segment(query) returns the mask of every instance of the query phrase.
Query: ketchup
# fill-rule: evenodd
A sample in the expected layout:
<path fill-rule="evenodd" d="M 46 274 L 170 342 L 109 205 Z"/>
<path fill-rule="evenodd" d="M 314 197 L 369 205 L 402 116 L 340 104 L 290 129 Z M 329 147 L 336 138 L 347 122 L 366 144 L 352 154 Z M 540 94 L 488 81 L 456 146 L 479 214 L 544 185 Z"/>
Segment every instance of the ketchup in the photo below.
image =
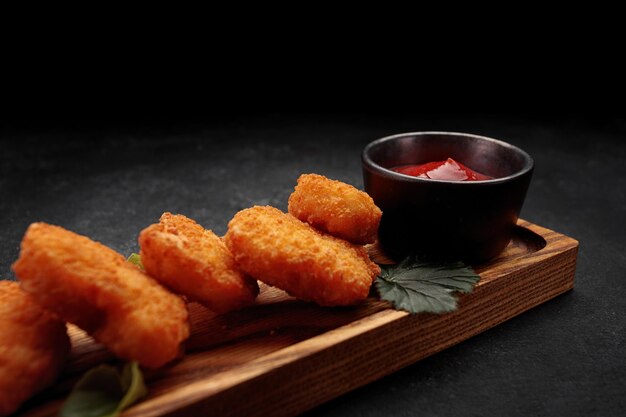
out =
<path fill-rule="evenodd" d="M 391 168 L 392 171 L 420 178 L 425 178 L 438 180 L 457 181 L 476 181 L 493 179 L 493 177 L 477 172 L 449 157 L 446 161 L 439 161 L 422 164 L 404 165 Z"/>

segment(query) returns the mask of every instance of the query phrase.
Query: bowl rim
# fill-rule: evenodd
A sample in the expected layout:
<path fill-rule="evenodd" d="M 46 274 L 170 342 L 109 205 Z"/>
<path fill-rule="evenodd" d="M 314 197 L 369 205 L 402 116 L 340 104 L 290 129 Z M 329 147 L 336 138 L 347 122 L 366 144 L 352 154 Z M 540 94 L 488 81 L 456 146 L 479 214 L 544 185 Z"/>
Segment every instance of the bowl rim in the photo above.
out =
<path fill-rule="evenodd" d="M 501 140 L 485 136 L 478 135 L 460 132 L 436 131 L 419 131 L 413 132 L 402 133 L 386 136 L 372 141 L 366 145 L 362 152 L 361 157 L 363 165 L 379 174 L 392 179 L 420 183 L 444 183 L 462 186 L 475 186 L 483 184 L 495 184 L 510 181 L 526 174 L 534 169 L 534 160 L 527 152 L 516 146 Z M 525 161 L 524 167 L 520 170 L 508 176 L 490 179 L 491 180 L 467 181 L 461 181 L 430 179 L 421 178 L 400 173 L 391 170 L 383 167 L 372 160 L 369 154 L 372 148 L 382 143 L 391 141 L 410 136 L 425 136 L 427 135 L 443 135 L 463 137 L 471 137 L 496 143 L 501 146 L 509 148 L 522 155 Z"/>

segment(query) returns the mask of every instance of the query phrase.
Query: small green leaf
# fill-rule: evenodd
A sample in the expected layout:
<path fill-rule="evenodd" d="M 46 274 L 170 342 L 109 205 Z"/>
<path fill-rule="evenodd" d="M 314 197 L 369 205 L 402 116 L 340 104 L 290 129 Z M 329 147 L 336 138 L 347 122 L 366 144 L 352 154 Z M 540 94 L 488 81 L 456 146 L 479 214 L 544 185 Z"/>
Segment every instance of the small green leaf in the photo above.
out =
<path fill-rule="evenodd" d="M 469 293 L 480 278 L 470 267 L 460 262 L 429 262 L 414 256 L 409 256 L 396 265 L 381 265 L 381 274 L 375 281 L 376 287 L 382 299 L 391 302 L 396 309 L 406 310 L 411 313 L 429 312 L 434 313 L 444 313 L 453 311 L 457 309 L 457 300 L 453 292 Z"/>
<path fill-rule="evenodd" d="M 141 269 L 142 270 L 144 270 L 145 269 L 141 261 L 141 258 L 139 254 L 135 253 L 130 253 L 132 254 L 128 257 L 127 261 L 135 265 Z"/>
<path fill-rule="evenodd" d="M 141 398 L 147 395 L 148 391 L 145 385 L 141 371 L 137 362 L 134 361 L 126 364 L 123 368 L 121 382 L 126 393 L 120 402 L 118 408 L 120 411 L 127 408 Z"/>
<path fill-rule="evenodd" d="M 74 387 L 60 411 L 60 417 L 115 417 L 125 409 L 147 394 L 147 389 L 144 383 L 142 374 L 136 362 L 126 363 L 121 373 L 116 368 L 106 365 L 101 365 L 86 372 Z"/>

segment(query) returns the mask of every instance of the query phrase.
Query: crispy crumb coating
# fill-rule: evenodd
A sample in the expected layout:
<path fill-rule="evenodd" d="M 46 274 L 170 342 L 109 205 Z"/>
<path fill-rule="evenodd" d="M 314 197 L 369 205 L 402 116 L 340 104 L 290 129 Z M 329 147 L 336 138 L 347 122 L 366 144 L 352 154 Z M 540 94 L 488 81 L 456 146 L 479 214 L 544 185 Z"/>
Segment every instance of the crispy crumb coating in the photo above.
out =
<path fill-rule="evenodd" d="M 160 219 L 160 223 L 149 226 L 140 233 L 139 238 L 141 260 L 147 273 L 172 290 L 204 305 L 215 312 L 221 313 L 242 308 L 252 304 L 260 291 L 257 282 L 240 271 L 237 267 L 231 254 L 221 239 L 211 231 L 205 229 L 194 221 L 182 215 L 175 215 L 165 212 Z"/>
<path fill-rule="evenodd" d="M 240 268 L 259 280 L 282 289 L 302 300 L 313 301 L 323 306 L 352 305 L 367 298 L 373 279 L 380 273 L 380 268 L 370 260 L 364 248 L 320 232 L 292 216 L 272 207 L 254 207 L 238 212 L 229 223 L 225 241 Z"/>
<path fill-rule="evenodd" d="M 31 294 L 36 301 L 65 320 L 75 324 L 86 331 L 120 358 L 137 361 L 145 367 L 159 367 L 177 357 L 181 352 L 181 343 L 189 336 L 188 312 L 185 302 L 179 297 L 169 292 L 118 253 L 101 244 L 57 226 L 41 223 L 30 224 L 22 241 L 20 257 L 13 265 L 14 272 L 22 283 L 22 288 Z"/>
<path fill-rule="evenodd" d="M 303 174 L 298 178 L 295 190 L 289 198 L 288 209 L 290 214 L 320 230 L 356 244 L 362 244 L 373 243 L 376 239 L 382 212 L 374 203 L 373 199 L 366 193 L 346 183 L 329 179 L 323 176 L 315 174 Z"/>
<path fill-rule="evenodd" d="M 20 289 L 18 283 L 13 281 L 0 281 L 0 416 L 6 416 L 13 412 L 28 398 L 53 383 L 60 372 L 70 351 L 70 343 L 65 324 L 36 303 L 32 296 Z"/>

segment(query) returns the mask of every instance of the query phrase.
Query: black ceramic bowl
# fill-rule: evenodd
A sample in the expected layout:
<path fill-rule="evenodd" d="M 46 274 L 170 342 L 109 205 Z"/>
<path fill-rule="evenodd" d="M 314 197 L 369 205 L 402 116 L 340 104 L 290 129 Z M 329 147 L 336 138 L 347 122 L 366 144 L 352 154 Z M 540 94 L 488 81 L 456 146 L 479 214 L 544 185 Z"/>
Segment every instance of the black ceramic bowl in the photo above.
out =
<path fill-rule="evenodd" d="M 460 259 L 475 264 L 489 260 L 501 252 L 510 240 L 526 195 L 531 178 L 534 164 L 533 159 L 523 150 L 501 141 L 485 137 L 461 133 L 437 132 L 418 132 L 394 135 L 375 140 L 366 146 L 362 154 L 365 191 L 370 194 L 383 213 L 379 231 L 379 245 L 389 256 L 398 259 L 411 252 L 423 253 L 441 258 Z M 480 181 L 451 181 L 424 179 L 393 172 L 390 168 L 410 164 L 420 164 L 435 161 L 445 161 L 448 156 L 476 171 L 490 176 L 495 179 Z"/>

